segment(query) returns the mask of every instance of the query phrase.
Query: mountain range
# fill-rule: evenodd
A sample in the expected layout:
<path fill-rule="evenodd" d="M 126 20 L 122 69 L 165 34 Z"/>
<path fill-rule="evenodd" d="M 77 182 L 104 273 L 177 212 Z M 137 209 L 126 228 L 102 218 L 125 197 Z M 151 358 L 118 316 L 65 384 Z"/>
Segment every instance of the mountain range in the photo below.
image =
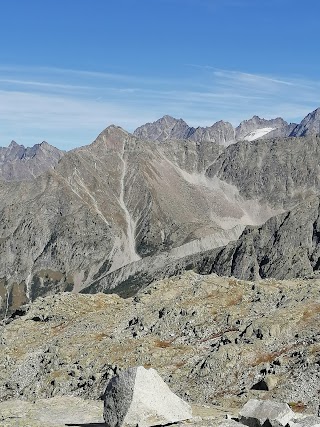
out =
<path fill-rule="evenodd" d="M 26 148 L 22 145 L 18 144 L 13 140 L 8 147 L 4 148 L 0 147 L 0 179 L 9 181 L 14 180 L 19 180 L 32 179 L 38 176 L 47 170 L 55 166 L 62 157 L 64 152 L 56 148 L 44 141 L 40 144 L 37 144 L 30 148 Z"/>
<path fill-rule="evenodd" d="M 263 277 L 297 277 L 317 274 L 319 263 L 316 245 L 318 237 L 318 215 L 320 140 L 320 108 L 309 115 L 298 125 L 288 124 L 282 119 L 265 120 L 255 116 L 234 128 L 230 123 L 219 122 L 208 128 L 191 128 L 182 120 L 166 116 L 152 124 L 146 124 L 131 134 L 113 125 L 104 130 L 92 144 L 64 153 L 45 143 L 27 149 L 13 142 L 9 147 L 0 149 L 0 197 L 0 291 L 2 315 L 7 315 L 22 304 L 58 291 L 87 292 L 116 292 L 123 295 L 133 295 L 138 289 L 154 280 L 192 268 L 204 273 L 208 271 L 248 278 Z"/>

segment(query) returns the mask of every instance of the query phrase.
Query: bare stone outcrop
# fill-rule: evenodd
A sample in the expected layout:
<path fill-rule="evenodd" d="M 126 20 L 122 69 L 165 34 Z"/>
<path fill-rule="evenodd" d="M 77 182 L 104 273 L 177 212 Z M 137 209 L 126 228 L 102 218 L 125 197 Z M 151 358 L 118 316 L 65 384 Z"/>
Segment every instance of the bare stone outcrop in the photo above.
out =
<path fill-rule="evenodd" d="M 272 218 L 261 226 L 255 227 L 250 226 L 246 227 L 239 239 L 222 248 L 203 254 L 203 260 L 197 270 L 203 274 L 215 272 L 220 275 L 233 276 L 243 279 L 250 280 L 261 278 L 271 277 L 279 279 L 303 277 L 319 277 L 320 271 L 320 251 L 319 247 L 320 233 L 320 216 L 319 197 L 314 195 L 290 211 Z"/>
<path fill-rule="evenodd" d="M 291 136 L 296 136 L 294 137 L 300 136 L 315 135 L 320 134 L 320 107 L 307 115 L 292 131 L 290 135 Z"/>
<path fill-rule="evenodd" d="M 149 369 L 139 366 L 121 372 L 115 377 L 110 380 L 106 389 L 104 400 L 104 417 L 107 427 L 135 426 L 144 427 L 168 424 L 192 418 L 192 414 L 191 407 L 185 402 L 181 400 L 178 396 L 171 392 L 169 388 L 154 369 Z"/>
<path fill-rule="evenodd" d="M 302 402 L 306 411 L 316 413 L 318 406 L 320 324 L 319 280 L 292 280 L 284 282 L 270 279 L 253 283 L 214 275 L 199 275 L 190 272 L 151 284 L 132 298 L 123 299 L 116 295 L 97 294 L 91 295 L 64 293 L 39 298 L 23 310 L 19 309 L 6 321 L 0 324 L 0 400 L 22 399 L 33 400 L 55 396 L 71 395 L 98 400 L 103 394 L 110 378 L 131 366 L 150 366 L 157 370 L 173 392 L 189 402 L 227 406 L 229 399 L 239 402 L 240 407 L 250 398 L 264 398 L 287 402 Z M 271 375 L 279 381 L 271 391 L 253 389 L 254 385 L 263 380 L 267 381 Z"/>
<path fill-rule="evenodd" d="M 250 427 L 254 427 L 271 426 L 273 427 L 284 426 L 294 417 L 294 413 L 287 404 L 269 400 L 263 400 L 251 399 L 242 408 L 239 413 L 239 421 L 243 424 Z"/>

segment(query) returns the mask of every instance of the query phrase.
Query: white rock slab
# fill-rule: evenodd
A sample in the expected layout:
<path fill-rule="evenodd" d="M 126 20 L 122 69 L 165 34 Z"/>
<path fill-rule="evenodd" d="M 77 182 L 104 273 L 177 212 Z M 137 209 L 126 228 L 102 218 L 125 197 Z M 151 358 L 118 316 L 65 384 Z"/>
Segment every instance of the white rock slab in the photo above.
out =
<path fill-rule="evenodd" d="M 108 384 L 105 394 L 104 403 L 104 419 L 107 426 L 112 427 L 133 426 L 146 427 L 158 425 L 163 425 L 193 418 L 192 417 L 192 411 L 190 406 L 171 391 L 167 385 L 154 369 L 147 369 L 140 366 L 120 372 L 118 376 L 112 378 Z"/>

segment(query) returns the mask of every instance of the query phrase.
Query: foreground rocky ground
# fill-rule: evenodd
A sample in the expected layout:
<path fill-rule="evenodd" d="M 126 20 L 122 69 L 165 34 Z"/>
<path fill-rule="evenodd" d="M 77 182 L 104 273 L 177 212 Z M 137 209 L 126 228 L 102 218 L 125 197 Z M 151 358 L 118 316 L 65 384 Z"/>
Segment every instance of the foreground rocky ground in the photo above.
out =
<path fill-rule="evenodd" d="M 104 427 L 103 414 L 103 402 L 99 401 L 85 400 L 78 397 L 65 397 L 65 396 L 39 400 L 35 403 L 18 400 L 7 401 L 0 403 L 0 427 L 63 427 L 67 426 L 82 427 Z M 237 415 L 236 412 L 232 413 L 227 409 L 216 406 L 208 406 L 192 405 L 193 419 L 178 424 L 182 427 L 190 427 L 194 426 L 201 427 L 214 426 L 237 427 L 242 427 L 229 420 L 225 419 L 227 415 Z"/>
<path fill-rule="evenodd" d="M 174 391 L 184 399 L 194 404 L 223 408 L 232 413 L 251 397 L 274 399 L 289 403 L 294 409 L 316 414 L 319 398 L 320 360 L 320 280 L 260 281 L 255 283 L 211 275 L 203 276 L 190 272 L 183 275 L 154 283 L 133 298 L 123 299 L 118 296 L 101 294 L 89 295 L 66 293 L 37 299 L 33 304 L 20 309 L 0 326 L 0 396 L 1 400 L 0 413 L 8 413 L 13 407 L 36 408 L 39 399 L 68 396 L 97 400 L 102 396 L 109 378 L 120 369 L 138 365 L 155 368 Z M 99 405 L 99 402 L 85 402 L 84 405 Z M 85 422 L 98 423 L 100 419 L 93 419 Z M 22 401 L 18 406 L 12 399 Z"/>

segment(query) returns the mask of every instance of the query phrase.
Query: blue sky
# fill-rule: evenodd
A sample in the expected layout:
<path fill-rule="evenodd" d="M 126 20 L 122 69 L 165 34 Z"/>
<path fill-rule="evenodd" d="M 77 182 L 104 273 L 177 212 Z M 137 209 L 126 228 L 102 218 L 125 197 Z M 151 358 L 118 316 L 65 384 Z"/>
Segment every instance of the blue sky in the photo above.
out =
<path fill-rule="evenodd" d="M 89 143 L 106 127 L 113 123 L 131 131 L 145 122 L 153 121 L 166 114 L 186 120 L 190 125 L 210 125 L 221 119 L 235 124 L 256 114 L 266 118 L 280 116 L 289 121 L 299 121 L 309 112 L 320 106 L 319 14 L 320 4 L 317 0 L 55 0 L 2 0 L 0 7 L 0 146 L 6 146 L 12 139 L 29 146 L 44 140 L 65 150 Z"/>

